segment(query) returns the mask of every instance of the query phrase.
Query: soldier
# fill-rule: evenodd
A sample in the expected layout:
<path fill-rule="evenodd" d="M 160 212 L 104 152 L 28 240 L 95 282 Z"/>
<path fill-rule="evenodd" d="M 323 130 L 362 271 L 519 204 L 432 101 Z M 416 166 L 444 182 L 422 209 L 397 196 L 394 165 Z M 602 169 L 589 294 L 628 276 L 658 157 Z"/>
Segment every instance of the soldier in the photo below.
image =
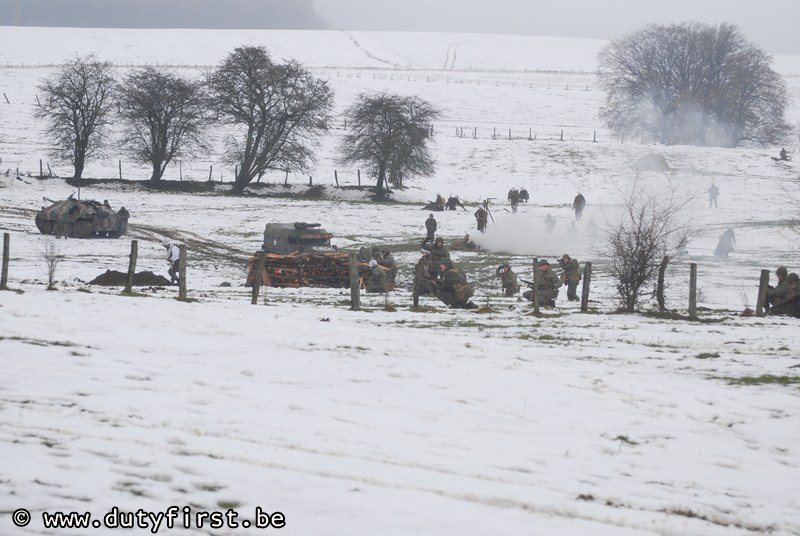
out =
<path fill-rule="evenodd" d="M 496 277 L 501 278 L 502 290 L 506 297 L 510 297 L 519 292 L 520 288 L 517 276 L 510 268 L 509 264 L 501 264 L 496 271 Z"/>
<path fill-rule="evenodd" d="M 536 293 L 539 306 L 550 307 L 555 307 L 555 300 L 558 295 L 558 289 L 561 284 L 558 277 L 554 272 L 550 270 L 549 262 L 545 259 L 541 259 L 538 264 L 539 270 L 538 280 L 536 283 Z M 533 300 L 533 291 L 527 291 L 523 293 L 523 297 L 529 301 Z"/>
<path fill-rule="evenodd" d="M 544 220 L 546 232 L 550 233 L 553 231 L 557 221 L 552 215 L 548 214 Z"/>
<path fill-rule="evenodd" d="M 164 246 L 166 250 L 166 259 L 170 267 L 168 271 L 172 284 L 176 284 L 180 281 L 178 276 L 179 270 L 180 250 L 178 246 L 170 241 L 167 237 L 162 242 L 162 246 Z"/>
<path fill-rule="evenodd" d="M 517 213 L 517 209 L 519 201 L 519 192 L 516 188 L 512 188 L 508 193 L 507 197 L 511 205 L 512 213 Z"/>
<path fill-rule="evenodd" d="M 720 191 L 717 185 L 713 183 L 707 191 L 709 195 L 709 208 L 713 208 L 711 207 L 717 208 L 717 199 Z"/>
<path fill-rule="evenodd" d="M 786 267 L 781 266 L 776 269 L 776 276 L 778 283 L 776 287 L 769 285 L 767 292 L 767 305 L 775 305 L 783 301 L 788 291 L 788 286 L 787 277 L 788 271 Z"/>
<path fill-rule="evenodd" d="M 564 254 L 559 261 L 559 264 L 563 270 L 559 278 L 561 284 L 567 286 L 567 296 L 569 301 L 579 301 L 579 299 L 576 292 L 577 286 L 581 279 L 579 268 L 579 264 L 577 259 L 572 259 L 568 254 Z"/>
<path fill-rule="evenodd" d="M 431 276 L 430 273 L 430 251 L 426 249 L 420 249 L 421 256 L 415 267 L 415 272 L 418 276 L 417 283 L 417 287 L 419 295 L 428 295 L 433 293 Z"/>
<path fill-rule="evenodd" d="M 785 292 L 779 297 L 774 297 L 774 305 L 765 313 L 769 315 L 784 315 L 798 317 L 800 314 L 800 277 L 795 272 L 787 275 L 783 281 L 785 284 Z"/>
<path fill-rule="evenodd" d="M 392 253 L 387 250 L 383 250 L 380 259 L 378 260 L 378 264 L 383 267 L 387 270 L 387 276 L 393 288 L 396 283 L 396 276 L 398 268 Z"/>
<path fill-rule="evenodd" d="M 477 224 L 477 230 L 484 234 L 487 222 L 487 213 L 484 207 L 480 206 L 474 214 Z"/>
<path fill-rule="evenodd" d="M 441 279 L 434 283 L 437 297 L 446 305 L 452 308 L 469 309 L 476 308 L 475 304 L 468 299 L 473 296 L 473 291 L 472 287 L 468 285 L 467 280 L 463 272 L 455 267 L 450 259 L 448 258 L 440 260 L 440 269 L 442 273 Z"/>
<path fill-rule="evenodd" d="M 435 279 L 440 275 L 439 267 L 440 263 L 443 259 L 450 259 L 450 253 L 446 246 L 444 246 L 444 241 L 442 237 L 437 237 L 432 246 L 428 246 L 424 247 L 430 251 L 430 262 L 429 271 L 431 272 L 431 276 Z"/>
<path fill-rule="evenodd" d="M 726 257 L 735 250 L 735 237 L 733 229 L 729 229 L 720 235 L 718 244 L 715 250 L 714 255 L 718 257 Z"/>
<path fill-rule="evenodd" d="M 784 147 L 783 147 L 779 153 L 779 159 L 782 161 L 788 161 L 788 154 Z"/>
<path fill-rule="evenodd" d="M 427 230 L 427 235 L 425 239 L 422 244 L 425 244 L 434 240 L 435 233 L 438 227 L 437 222 L 435 219 L 433 214 L 431 213 L 428 218 L 425 222 L 426 232 Z"/>
<path fill-rule="evenodd" d="M 366 291 L 369 293 L 386 293 L 391 288 L 386 269 L 379 265 L 377 260 L 371 259 L 368 264 L 369 268 L 369 277 Z"/>
<path fill-rule="evenodd" d="M 522 187 L 519 192 L 519 201 L 527 203 L 529 200 L 529 194 L 527 190 L 523 187 Z"/>
<path fill-rule="evenodd" d="M 574 199 L 573 203 L 573 207 L 575 214 L 575 220 L 580 221 L 583 212 L 586 205 L 586 201 L 584 196 L 579 192 Z"/>
<path fill-rule="evenodd" d="M 444 211 L 445 201 L 443 197 L 439 194 L 438 193 L 435 202 L 437 212 L 438 211 Z"/>
<path fill-rule="evenodd" d="M 450 196 L 447 201 L 446 205 L 446 209 L 449 210 L 453 211 L 457 210 L 457 207 L 461 207 L 464 208 L 461 202 L 460 201 L 458 196 Z"/>

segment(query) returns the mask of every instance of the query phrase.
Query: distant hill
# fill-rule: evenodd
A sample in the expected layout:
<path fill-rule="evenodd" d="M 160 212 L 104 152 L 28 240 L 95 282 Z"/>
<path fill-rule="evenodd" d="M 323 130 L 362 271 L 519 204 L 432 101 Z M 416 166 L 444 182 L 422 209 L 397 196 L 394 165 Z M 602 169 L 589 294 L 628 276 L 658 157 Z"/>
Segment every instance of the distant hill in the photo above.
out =
<path fill-rule="evenodd" d="M 310 0 L 78 0 L 0 0 L 0 26 L 18 26 L 138 28 L 198 28 L 221 29 L 328 29 L 328 23 L 317 14 Z"/>

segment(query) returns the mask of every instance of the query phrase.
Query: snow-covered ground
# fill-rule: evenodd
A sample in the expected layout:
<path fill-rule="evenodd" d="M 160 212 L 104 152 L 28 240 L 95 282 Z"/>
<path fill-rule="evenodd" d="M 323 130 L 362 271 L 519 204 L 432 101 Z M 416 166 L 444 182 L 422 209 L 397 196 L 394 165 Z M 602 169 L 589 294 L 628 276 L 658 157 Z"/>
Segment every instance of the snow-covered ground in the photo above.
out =
<path fill-rule="evenodd" d="M 200 510 L 235 510 L 251 521 L 256 507 L 285 513 L 289 534 L 681 534 L 800 533 L 798 386 L 798 366 L 798 320 L 739 318 L 744 305 L 754 306 L 758 273 L 782 264 L 800 270 L 791 196 L 797 197 L 798 166 L 770 160 L 778 148 L 720 149 L 654 146 L 647 140 L 614 140 L 596 115 L 604 99 L 594 74 L 600 41 L 484 35 L 317 32 L 157 31 L 0 28 L 0 93 L 0 159 L 0 230 L 12 234 L 11 287 L 24 293 L 0 292 L 0 534 L 45 534 L 41 511 L 164 510 L 173 504 Z M 171 235 L 189 247 L 190 304 L 173 301 L 174 289 L 142 289 L 142 298 L 84 284 L 107 269 L 126 269 L 129 240 L 59 240 L 58 292 L 44 291 L 43 238 L 32 219 L 41 205 L 76 191 L 61 179 L 34 180 L 40 157 L 63 177 L 70 169 L 51 161 L 33 114 L 37 81 L 75 53 L 94 52 L 120 67 L 168 63 L 196 76 L 241 43 L 265 44 L 278 57 L 295 57 L 329 80 L 336 93 L 338 127 L 323 141 L 312 176 L 328 190 L 322 201 L 277 196 L 304 191 L 308 177 L 267 176 L 273 196 L 185 195 L 150 191 L 138 185 L 105 184 L 83 188 L 80 195 L 126 206 L 132 215 L 129 235 L 140 240 L 139 268 L 165 272 L 160 239 Z M 689 262 L 698 262 L 702 323 L 613 314 L 616 303 L 588 222 L 601 226 L 618 211 L 619 194 L 634 179 L 630 164 L 648 151 L 663 154 L 674 171 L 640 176 L 646 188 L 671 188 L 692 199 L 684 215 L 697 236 L 670 276 L 669 306 L 685 311 Z M 365 312 L 347 311 L 348 290 L 269 290 L 256 308 L 243 286 L 245 258 L 259 247 L 265 222 L 321 221 L 342 248 L 381 243 L 398 252 L 400 289 L 389 298 L 397 312 L 384 311 L 384 298 L 364 295 Z M 423 95 L 444 110 L 436 129 L 438 168 L 434 177 L 412 180 L 391 205 L 365 203 L 363 191 L 334 189 L 333 170 L 344 187 L 356 184 L 356 172 L 335 163 L 347 105 L 358 92 L 375 90 Z M 489 314 L 460 311 L 411 312 L 408 287 L 426 214 L 419 208 L 438 193 L 460 195 L 468 210 L 436 214 L 442 235 L 453 239 L 473 230 L 475 204 L 492 197 L 496 223 L 482 240 L 491 245 L 519 235 L 505 253 L 453 253 L 477 288 L 475 302 L 493 307 Z M 523 302 L 502 297 L 492 271 L 504 259 L 527 279 L 532 255 L 553 260 L 566 252 L 595 264 L 591 314 L 582 315 L 560 296 L 557 316 L 536 319 Z M 112 154 L 86 168 L 88 177 L 115 177 L 121 159 L 125 178 L 146 179 L 147 171 Z M 231 180 L 217 153 L 182 163 L 184 178 L 205 180 L 213 164 L 215 180 Z M 800 57 L 775 58 L 794 99 L 789 118 L 800 122 Z M 729 227 L 735 229 L 738 249 L 726 260 L 712 257 L 718 235 Z M 532 201 L 511 216 L 502 202 L 510 186 L 526 186 Z M 590 202 L 575 234 L 568 232 L 572 198 L 580 190 Z M 720 208 L 708 210 L 705 191 L 714 179 L 721 187 Z M 25 530 L 12 526 L 11 512 L 28 508 L 35 517 Z M 542 220 L 549 213 L 559 220 L 553 234 L 544 233 Z M 240 529 L 213 533 L 262 533 Z"/>

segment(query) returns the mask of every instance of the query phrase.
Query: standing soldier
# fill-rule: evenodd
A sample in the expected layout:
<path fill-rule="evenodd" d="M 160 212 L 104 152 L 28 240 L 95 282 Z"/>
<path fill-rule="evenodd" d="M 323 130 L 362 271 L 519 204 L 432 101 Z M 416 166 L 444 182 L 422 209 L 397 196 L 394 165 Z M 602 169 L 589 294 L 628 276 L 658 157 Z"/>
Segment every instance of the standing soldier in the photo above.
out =
<path fill-rule="evenodd" d="M 484 234 L 487 222 L 487 211 L 483 206 L 479 206 L 479 207 L 474 214 L 477 224 L 477 230 Z"/>
<path fill-rule="evenodd" d="M 471 309 L 476 307 L 474 303 L 468 299 L 472 297 L 474 290 L 468 285 L 467 280 L 463 272 L 455 267 L 450 259 L 446 258 L 440 262 L 440 269 L 442 273 L 441 280 L 434 283 L 437 298 L 447 305 L 452 308 Z"/>
<path fill-rule="evenodd" d="M 579 264 L 577 259 L 572 259 L 568 254 L 564 254 L 558 262 L 563 270 L 559 278 L 561 283 L 567 285 L 567 296 L 569 301 L 578 301 L 579 299 L 576 292 L 577 286 L 581 279 L 579 268 Z"/>
<path fill-rule="evenodd" d="M 553 231 L 557 221 L 552 215 L 548 214 L 544 219 L 545 227 L 546 232 L 550 233 Z"/>
<path fill-rule="evenodd" d="M 415 267 L 415 273 L 417 278 L 417 287 L 419 295 L 428 295 L 433 293 L 432 286 L 432 281 L 430 271 L 430 251 L 426 249 L 420 249 L 421 256 Z"/>
<path fill-rule="evenodd" d="M 495 275 L 501 279 L 502 289 L 503 292 L 506 297 L 511 297 L 520 291 L 517 275 L 509 268 L 511 267 L 507 264 L 503 264 L 498 267 Z"/>
<path fill-rule="evenodd" d="M 511 205 L 512 213 L 517 213 L 517 206 L 518 208 L 520 194 L 517 188 L 512 188 L 508 193 L 508 199 Z"/>
<path fill-rule="evenodd" d="M 426 238 L 423 242 L 423 245 L 429 242 L 433 242 L 436 230 L 437 230 L 438 226 L 433 214 L 431 213 L 428 218 L 425 222 L 425 225 L 427 233 Z"/>
<path fill-rule="evenodd" d="M 717 209 L 717 199 L 720 191 L 717 185 L 713 183 L 707 191 L 709 195 L 709 208 L 713 207 Z"/>
<path fill-rule="evenodd" d="M 576 221 L 580 221 L 583 212 L 586 205 L 586 201 L 584 196 L 579 192 L 574 199 L 573 204 L 573 208 L 575 213 L 575 217 Z"/>
<path fill-rule="evenodd" d="M 166 259 L 170 267 L 168 271 L 172 284 L 176 284 L 180 281 L 178 276 L 179 268 L 180 250 L 178 246 L 170 241 L 169 239 L 165 238 L 162 242 L 162 246 L 164 246 L 166 250 Z"/>
<path fill-rule="evenodd" d="M 545 259 L 541 259 L 538 266 L 539 270 L 538 280 L 536 282 L 536 296 L 540 307 L 555 307 L 555 300 L 558 295 L 558 289 L 561 284 L 558 277 L 554 272 L 550 270 L 549 262 Z M 531 301 L 533 300 L 533 291 L 527 291 L 522 294 L 524 298 Z"/>

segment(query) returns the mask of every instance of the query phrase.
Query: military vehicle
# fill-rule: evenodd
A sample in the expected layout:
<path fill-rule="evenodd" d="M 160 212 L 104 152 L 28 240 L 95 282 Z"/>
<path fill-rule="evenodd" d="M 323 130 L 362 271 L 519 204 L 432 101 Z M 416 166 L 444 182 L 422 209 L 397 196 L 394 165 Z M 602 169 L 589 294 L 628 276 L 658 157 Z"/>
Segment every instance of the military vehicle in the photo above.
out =
<path fill-rule="evenodd" d="M 77 200 L 70 197 L 63 201 L 55 202 L 45 198 L 53 204 L 37 213 L 35 220 L 37 226 L 41 233 L 59 237 L 78 238 L 87 238 L 94 235 L 116 238 L 126 234 L 129 215 L 128 211 L 123 207 L 115 213 L 106 200 L 102 203 L 92 200 Z"/>
<path fill-rule="evenodd" d="M 279 254 L 300 253 L 333 253 L 337 251 L 336 246 L 331 246 L 331 239 L 334 235 L 321 228 L 319 223 L 294 222 L 296 223 L 268 223 L 265 228 L 264 235 L 264 241 L 262 245 L 262 251 Z"/>

